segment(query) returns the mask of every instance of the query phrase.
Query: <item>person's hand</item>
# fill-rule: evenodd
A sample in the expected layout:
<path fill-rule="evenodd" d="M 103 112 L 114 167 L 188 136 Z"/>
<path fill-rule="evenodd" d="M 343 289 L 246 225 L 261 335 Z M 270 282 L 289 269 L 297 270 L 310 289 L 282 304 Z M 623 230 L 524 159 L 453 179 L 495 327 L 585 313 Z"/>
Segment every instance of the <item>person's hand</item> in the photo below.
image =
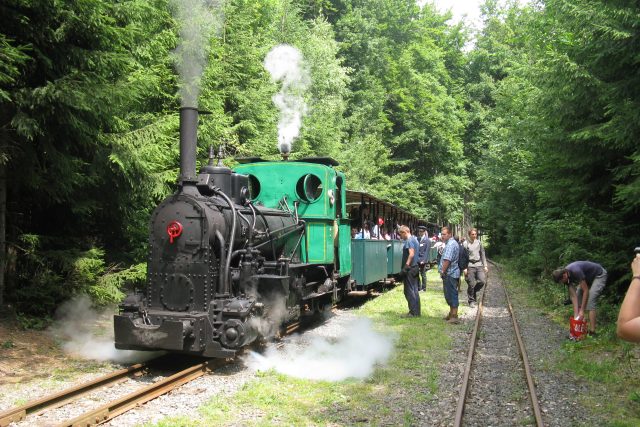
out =
<path fill-rule="evenodd" d="M 464 276 L 466 277 L 468 275 L 468 271 L 469 270 L 465 269 L 463 271 Z"/>
<path fill-rule="evenodd" d="M 406 265 L 402 268 L 402 272 L 406 274 L 409 272 L 410 268 L 410 266 Z"/>
<path fill-rule="evenodd" d="M 484 268 L 484 272 L 487 273 L 488 273 L 488 267 L 485 266 Z"/>
<path fill-rule="evenodd" d="M 636 276 L 640 275 L 640 254 L 636 255 L 636 256 L 631 264 L 632 274 L 632 276 Z"/>
<path fill-rule="evenodd" d="M 584 319 L 584 310 L 582 309 L 580 309 L 578 313 L 578 315 L 575 319 L 575 320 L 579 320 Z"/>

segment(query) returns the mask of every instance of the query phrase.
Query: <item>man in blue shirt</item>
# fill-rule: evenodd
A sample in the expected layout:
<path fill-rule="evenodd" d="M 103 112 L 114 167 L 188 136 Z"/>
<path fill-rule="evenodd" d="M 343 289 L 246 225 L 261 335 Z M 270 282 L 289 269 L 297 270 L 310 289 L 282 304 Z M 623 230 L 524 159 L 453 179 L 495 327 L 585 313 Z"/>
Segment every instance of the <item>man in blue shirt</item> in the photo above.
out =
<path fill-rule="evenodd" d="M 606 284 L 607 276 L 607 271 L 599 264 L 589 261 L 575 261 L 562 268 L 556 270 L 552 273 L 553 279 L 557 282 L 569 285 L 569 290 L 574 309 L 574 319 L 584 319 L 584 314 L 585 308 L 589 313 L 589 335 L 595 335 L 596 327 L 596 302 Z"/>
<path fill-rule="evenodd" d="M 415 317 L 420 316 L 421 310 L 418 289 L 419 284 L 418 279 L 419 270 L 418 263 L 418 257 L 419 243 L 415 236 L 411 235 L 409 227 L 402 225 L 399 229 L 399 233 L 402 240 L 404 240 L 402 263 L 402 272 L 404 276 L 404 294 L 409 306 L 408 317 Z"/>
<path fill-rule="evenodd" d="M 460 275 L 460 271 L 458 266 L 459 250 L 459 244 L 455 241 L 449 228 L 445 226 L 441 231 L 442 239 L 445 244 L 443 254 L 439 261 L 438 270 L 443 281 L 443 288 L 446 301 L 450 308 L 449 314 L 444 318 L 447 322 L 455 324 L 459 323 L 458 314 L 458 308 L 459 304 L 457 286 Z"/>

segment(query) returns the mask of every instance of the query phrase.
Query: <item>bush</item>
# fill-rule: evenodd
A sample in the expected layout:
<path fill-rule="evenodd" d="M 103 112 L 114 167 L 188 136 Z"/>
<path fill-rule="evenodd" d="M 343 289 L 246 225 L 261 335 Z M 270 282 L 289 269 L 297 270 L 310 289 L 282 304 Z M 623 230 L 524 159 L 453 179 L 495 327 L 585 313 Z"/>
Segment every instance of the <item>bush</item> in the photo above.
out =
<path fill-rule="evenodd" d="M 59 304 L 77 294 L 82 293 L 89 295 L 96 306 L 103 306 L 119 302 L 125 296 L 121 290 L 124 286 L 130 283 L 137 285 L 144 283 L 146 272 L 146 264 L 137 264 L 125 269 L 120 269 L 116 266 L 105 268 L 104 253 L 102 249 L 94 247 L 87 250 L 72 250 L 42 249 L 51 245 L 45 237 L 34 235 L 22 235 L 20 239 L 20 252 L 14 251 L 15 257 L 10 262 L 13 266 L 15 283 L 8 287 L 8 300 L 15 301 L 16 311 L 25 319 L 22 323 L 30 327 L 34 326 L 28 318 L 45 319 L 52 315 Z"/>

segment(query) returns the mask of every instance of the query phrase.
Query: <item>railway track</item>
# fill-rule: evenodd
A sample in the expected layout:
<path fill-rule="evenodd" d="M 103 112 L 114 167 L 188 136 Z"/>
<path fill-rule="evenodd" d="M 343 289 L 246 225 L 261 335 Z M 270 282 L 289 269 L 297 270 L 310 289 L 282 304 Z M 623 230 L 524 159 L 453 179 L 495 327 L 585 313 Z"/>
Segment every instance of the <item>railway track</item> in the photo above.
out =
<path fill-rule="evenodd" d="M 471 425 L 495 425 L 493 420 L 487 419 L 486 415 L 491 414 L 501 420 L 497 424 L 512 425 L 534 425 L 542 427 L 544 424 L 526 351 L 507 291 L 499 280 L 486 280 L 491 286 L 485 287 L 479 304 L 466 362 L 455 415 L 454 426 Z M 492 318 L 486 321 L 483 317 L 483 313 L 489 303 Z M 527 390 L 527 399 L 523 398 L 518 391 Z"/>
<path fill-rule="evenodd" d="M 213 359 L 196 364 L 192 363 L 187 367 L 169 376 L 137 389 L 129 394 L 87 411 L 69 420 L 53 423 L 47 422 L 47 425 L 54 425 L 60 427 L 92 426 L 106 422 L 125 412 L 176 388 L 226 364 L 227 360 Z M 39 414 L 76 402 L 82 397 L 101 389 L 115 385 L 132 377 L 142 377 L 150 368 L 150 364 L 137 364 L 128 368 L 120 370 L 77 386 L 43 398 L 29 402 L 19 407 L 0 413 L 0 427 L 7 427 L 10 423 L 24 420 L 27 416 Z"/>
<path fill-rule="evenodd" d="M 199 363 L 190 365 L 160 380 L 139 388 L 132 392 L 122 397 L 85 412 L 71 419 L 58 423 L 47 422 L 46 425 L 61 427 L 93 426 L 104 423 L 132 409 L 168 392 L 201 376 L 222 367 L 230 361 L 222 359 L 210 359 Z M 151 368 L 172 362 L 164 362 L 160 358 L 148 363 L 135 364 L 130 367 L 116 371 L 98 378 L 51 395 L 28 402 L 20 406 L 0 413 L 0 427 L 6 427 L 11 423 L 23 421 L 27 416 L 39 415 L 78 401 L 82 397 L 133 378 L 139 378 L 147 375 Z M 282 327 L 280 336 L 284 337 L 303 330 L 312 325 L 298 321 Z"/>
<path fill-rule="evenodd" d="M 61 427 L 74 426 L 91 426 L 104 423 L 128 411 L 203 375 L 209 371 L 213 371 L 225 365 L 229 361 L 217 359 L 212 359 L 199 363 L 193 364 L 165 378 L 142 387 L 122 397 L 85 412 L 71 419 L 58 423 L 45 422 L 47 426 L 54 425 Z M 82 397 L 133 378 L 138 378 L 147 375 L 151 368 L 165 363 L 160 358 L 147 363 L 141 363 L 122 369 L 60 392 L 34 400 L 15 408 L 0 413 L 0 427 L 6 427 L 11 423 L 23 421 L 29 416 L 42 414 L 78 401 Z M 302 332 L 307 328 L 318 324 L 318 319 L 311 321 L 298 321 L 282 326 L 279 337 L 283 338 L 297 332 Z M 333 305 L 331 311 L 337 310 L 339 306 Z"/>

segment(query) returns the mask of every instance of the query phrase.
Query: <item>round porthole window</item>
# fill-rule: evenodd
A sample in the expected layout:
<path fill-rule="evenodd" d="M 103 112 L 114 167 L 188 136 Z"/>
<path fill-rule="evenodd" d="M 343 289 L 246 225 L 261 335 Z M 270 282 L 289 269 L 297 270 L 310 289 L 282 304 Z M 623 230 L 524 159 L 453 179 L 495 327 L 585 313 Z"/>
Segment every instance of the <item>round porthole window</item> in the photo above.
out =
<path fill-rule="evenodd" d="M 258 196 L 260 192 L 261 188 L 259 180 L 253 175 L 248 175 L 248 196 L 250 200 L 255 200 Z"/>
<path fill-rule="evenodd" d="M 318 176 L 311 174 L 306 174 L 299 179 L 296 186 L 296 191 L 300 199 L 307 202 L 313 202 L 319 198 L 322 193 L 322 182 Z"/>

